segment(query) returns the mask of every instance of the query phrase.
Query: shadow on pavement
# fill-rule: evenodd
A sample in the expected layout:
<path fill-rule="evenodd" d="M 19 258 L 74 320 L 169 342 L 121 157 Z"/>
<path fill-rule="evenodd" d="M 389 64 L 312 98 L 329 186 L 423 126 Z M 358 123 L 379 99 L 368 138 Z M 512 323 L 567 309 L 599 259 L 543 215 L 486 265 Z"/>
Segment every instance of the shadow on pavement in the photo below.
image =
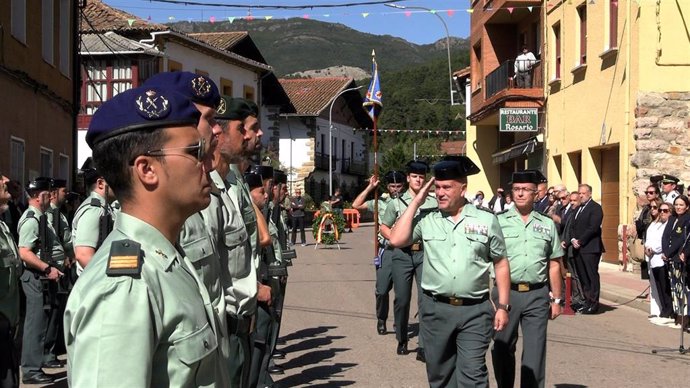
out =
<path fill-rule="evenodd" d="M 576 384 L 571 384 L 565 383 L 563 384 L 556 384 L 555 383 L 554 388 L 587 388 L 587 386 L 586 385 Z"/>
<path fill-rule="evenodd" d="M 303 354 L 280 365 L 286 370 L 288 369 L 297 368 L 309 365 L 313 365 L 318 364 L 323 361 L 333 358 L 337 353 L 349 350 L 349 348 L 328 348 L 330 349 L 317 350 Z"/>
<path fill-rule="evenodd" d="M 336 363 L 338 364 L 318 366 L 306 369 L 299 374 L 287 377 L 277 382 L 280 386 L 291 387 L 301 385 L 332 387 L 339 387 L 352 385 L 356 382 L 348 380 L 338 380 L 333 378 L 338 374 L 357 365 L 352 363 Z M 318 385 L 311 383 L 317 380 L 326 380 L 328 381 Z"/>
<path fill-rule="evenodd" d="M 330 345 L 335 340 L 345 338 L 344 336 L 327 336 L 325 337 L 313 338 L 305 340 L 301 342 L 291 345 L 284 347 L 282 351 L 289 353 L 312 349 L 323 346 Z"/>
<path fill-rule="evenodd" d="M 312 328 L 305 328 L 292 333 L 286 335 L 280 338 L 283 341 L 288 341 L 310 337 L 314 337 L 320 334 L 326 333 L 328 331 L 337 328 L 336 326 L 320 326 Z"/>

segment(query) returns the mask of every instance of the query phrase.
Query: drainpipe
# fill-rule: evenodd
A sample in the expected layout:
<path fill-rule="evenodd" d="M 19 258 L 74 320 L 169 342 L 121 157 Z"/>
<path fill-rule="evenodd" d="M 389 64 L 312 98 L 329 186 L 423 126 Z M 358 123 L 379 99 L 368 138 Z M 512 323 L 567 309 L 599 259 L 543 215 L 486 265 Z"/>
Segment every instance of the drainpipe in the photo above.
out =
<path fill-rule="evenodd" d="M 625 71 L 627 82 L 625 93 L 625 106 L 624 113 L 625 117 L 624 132 L 623 151 L 629 161 L 624 165 L 623 191 L 624 195 L 623 208 L 621 213 L 624 218 L 623 224 L 626 224 L 629 215 L 630 205 L 630 183 L 628 178 L 630 173 L 630 161 L 631 123 L 631 77 L 630 71 L 631 67 L 632 50 L 631 43 L 631 33 L 632 29 L 631 16 L 632 0 L 628 0 L 626 14 L 627 21 L 626 38 L 626 69 Z"/>

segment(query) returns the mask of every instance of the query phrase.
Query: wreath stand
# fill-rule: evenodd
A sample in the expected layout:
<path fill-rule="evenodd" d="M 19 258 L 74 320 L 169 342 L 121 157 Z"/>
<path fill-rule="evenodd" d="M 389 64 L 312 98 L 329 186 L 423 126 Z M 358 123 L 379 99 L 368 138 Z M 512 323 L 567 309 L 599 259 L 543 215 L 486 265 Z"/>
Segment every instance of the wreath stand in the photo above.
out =
<path fill-rule="evenodd" d="M 339 234 L 337 224 L 336 224 L 332 213 L 325 213 L 318 227 L 316 242 L 314 249 L 316 250 L 319 244 L 323 244 L 323 235 L 331 235 L 335 244 L 336 244 L 339 251 L 341 248 L 339 242 Z"/>

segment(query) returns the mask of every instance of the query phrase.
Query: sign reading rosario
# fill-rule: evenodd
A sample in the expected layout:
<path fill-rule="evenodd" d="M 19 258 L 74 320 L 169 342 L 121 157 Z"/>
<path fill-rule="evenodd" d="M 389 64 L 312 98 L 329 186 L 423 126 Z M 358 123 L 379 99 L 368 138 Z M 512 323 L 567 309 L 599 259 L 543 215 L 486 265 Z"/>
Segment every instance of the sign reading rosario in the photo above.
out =
<path fill-rule="evenodd" d="M 500 108 L 500 126 L 499 128 L 500 132 L 538 132 L 538 113 L 537 108 Z"/>

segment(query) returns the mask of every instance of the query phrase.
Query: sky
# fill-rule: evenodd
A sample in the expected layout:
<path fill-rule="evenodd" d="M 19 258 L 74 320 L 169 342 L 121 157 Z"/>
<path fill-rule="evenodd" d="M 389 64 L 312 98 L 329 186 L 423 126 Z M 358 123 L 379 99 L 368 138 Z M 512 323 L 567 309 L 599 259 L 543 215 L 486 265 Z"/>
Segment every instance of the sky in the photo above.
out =
<path fill-rule="evenodd" d="M 373 2 L 370 0 L 192 0 L 196 2 L 223 4 L 235 4 L 245 6 L 240 8 L 228 7 L 213 7 L 196 5 L 173 4 L 148 0 L 103 0 L 109 5 L 126 11 L 144 19 L 159 23 L 165 23 L 173 21 L 214 21 L 214 23 L 230 23 L 229 18 L 245 17 L 250 14 L 255 18 L 285 19 L 291 17 L 307 17 L 311 19 L 344 24 L 356 30 L 379 35 L 385 34 L 399 37 L 417 44 L 428 44 L 446 37 L 445 30 L 439 16 L 446 22 L 450 36 L 465 38 L 469 36 L 470 15 L 467 11 L 471 0 L 397 0 L 397 4 L 408 7 L 424 7 L 435 11 L 436 16 L 428 11 L 412 9 L 396 9 L 380 4 L 331 8 L 314 8 L 299 10 L 269 9 L 250 9 L 249 6 L 266 5 L 294 6 L 301 5 L 329 5 L 351 3 Z"/>

